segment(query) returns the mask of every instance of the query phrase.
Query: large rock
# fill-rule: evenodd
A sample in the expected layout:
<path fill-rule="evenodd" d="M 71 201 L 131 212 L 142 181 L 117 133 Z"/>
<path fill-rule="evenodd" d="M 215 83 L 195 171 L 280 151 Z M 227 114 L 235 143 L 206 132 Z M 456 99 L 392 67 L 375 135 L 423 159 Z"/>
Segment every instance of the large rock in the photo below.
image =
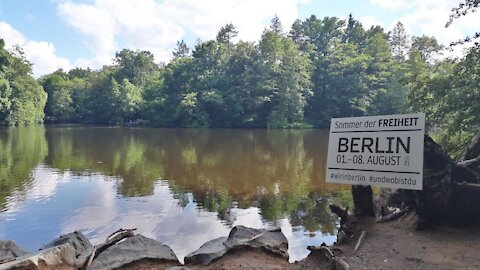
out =
<path fill-rule="evenodd" d="M 231 231 L 225 244 L 230 249 L 247 247 L 254 248 L 261 248 L 267 251 L 284 257 L 287 259 L 289 258 L 288 251 L 288 241 L 280 229 L 269 230 L 261 229 L 256 229 L 250 228 L 243 226 L 235 226 Z"/>
<path fill-rule="evenodd" d="M 17 257 L 27 254 L 28 252 L 19 247 L 14 241 L 10 240 L 0 240 L 0 263 L 12 260 L 16 258 Z"/>
<path fill-rule="evenodd" d="M 0 265 L 0 270 L 27 269 L 50 269 L 46 267 L 50 267 L 54 269 L 58 268 L 67 270 L 72 269 L 77 269 L 76 260 L 76 255 L 74 247 L 69 243 L 61 245 L 52 247 L 33 253 L 18 257 L 13 261 L 8 262 Z"/>
<path fill-rule="evenodd" d="M 203 244 L 200 248 L 193 252 L 187 255 L 184 260 L 186 264 L 198 264 L 207 265 L 214 260 L 220 258 L 230 249 L 223 243 L 229 238 L 225 237 L 221 237 L 216 239 L 211 240 Z"/>
<path fill-rule="evenodd" d="M 152 239 L 139 235 L 135 235 L 106 249 L 95 258 L 89 268 L 90 269 L 100 270 L 115 269 L 131 263 L 143 260 L 152 260 L 168 262 L 175 264 L 179 264 L 178 259 L 170 247 Z"/>
<path fill-rule="evenodd" d="M 249 228 L 244 226 L 235 226 L 230 232 L 229 237 L 223 237 L 212 240 L 205 243 L 197 250 L 189 254 L 185 258 L 185 264 L 201 264 L 206 265 L 222 257 L 228 252 L 232 250 L 251 249 L 256 249 L 282 256 L 288 260 L 288 241 L 280 230 L 281 229 L 270 230 Z"/>
<path fill-rule="evenodd" d="M 75 250 L 75 255 L 77 259 L 77 265 L 82 267 L 91 254 L 93 249 L 93 245 L 91 243 L 81 232 L 76 231 L 74 232 L 62 235 L 58 238 L 49 243 L 40 249 L 41 250 L 47 249 L 53 247 L 58 246 L 69 243 Z"/>

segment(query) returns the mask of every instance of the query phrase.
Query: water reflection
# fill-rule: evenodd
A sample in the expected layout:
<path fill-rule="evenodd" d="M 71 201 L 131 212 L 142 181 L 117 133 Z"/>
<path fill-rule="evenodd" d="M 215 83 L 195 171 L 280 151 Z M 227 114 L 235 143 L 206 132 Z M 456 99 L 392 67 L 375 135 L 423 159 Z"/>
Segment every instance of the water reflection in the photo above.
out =
<path fill-rule="evenodd" d="M 101 242 L 113 231 L 121 227 L 138 227 L 140 233 L 169 244 L 180 257 L 196 249 L 205 241 L 228 234 L 230 227 L 240 224 L 258 228 L 279 226 L 289 239 L 292 261 L 307 255 L 306 245 L 332 242 L 337 220 L 327 210 L 329 203 L 340 198 L 345 203 L 349 203 L 341 186 L 327 185 L 323 182 L 328 134 L 321 130 L 257 130 L 137 129 L 82 127 L 38 127 L 29 129 L 0 129 L 1 164 L 0 169 L 0 210 L 0 237 L 14 239 L 27 248 L 34 249 L 62 233 L 80 230 L 96 242 Z"/>
<path fill-rule="evenodd" d="M 32 180 L 31 173 L 33 168 L 38 164 L 43 161 L 47 153 L 47 142 L 45 138 L 45 129 L 42 127 L 19 127 L 21 128 L 3 129 L 0 128 L 0 211 L 3 211 L 7 205 L 6 199 L 11 193 L 15 191 L 16 195 L 14 199 L 20 199 L 24 197 L 24 193 L 30 189 Z"/>

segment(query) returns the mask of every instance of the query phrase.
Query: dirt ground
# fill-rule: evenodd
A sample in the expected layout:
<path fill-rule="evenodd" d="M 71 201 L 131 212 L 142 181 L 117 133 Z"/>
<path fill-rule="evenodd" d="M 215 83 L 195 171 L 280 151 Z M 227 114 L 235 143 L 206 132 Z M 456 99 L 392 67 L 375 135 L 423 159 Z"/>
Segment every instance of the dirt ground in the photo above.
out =
<path fill-rule="evenodd" d="M 458 269 L 480 269 L 480 227 L 436 225 L 429 229 L 422 231 L 416 231 L 413 224 L 415 220 L 414 214 L 410 214 L 406 219 L 377 224 L 373 219 L 366 219 L 360 222 L 361 226 L 367 230 L 367 235 L 356 254 L 352 254 L 350 245 L 345 248 L 344 260 L 354 269 L 430 269 L 435 270 Z"/>

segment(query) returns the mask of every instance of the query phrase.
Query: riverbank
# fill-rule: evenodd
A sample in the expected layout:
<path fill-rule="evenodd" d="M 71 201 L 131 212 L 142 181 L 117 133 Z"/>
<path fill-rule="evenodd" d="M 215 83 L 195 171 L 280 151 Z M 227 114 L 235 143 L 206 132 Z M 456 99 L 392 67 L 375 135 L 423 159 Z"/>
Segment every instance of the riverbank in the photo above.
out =
<path fill-rule="evenodd" d="M 232 229 L 229 236 L 207 242 L 199 249 L 186 257 L 185 265 L 181 265 L 169 247 L 140 235 L 130 236 L 106 249 L 100 256 L 96 256 L 88 269 L 109 269 L 115 265 L 122 269 L 267 269 L 423 269 L 430 270 L 465 269 L 480 269 L 480 262 L 477 257 L 480 249 L 480 227 L 456 227 L 448 225 L 439 225 L 424 231 L 416 231 L 414 224 L 417 217 L 412 213 L 402 219 L 385 223 L 377 223 L 372 217 L 353 221 L 355 233 L 352 238 L 346 237 L 342 244 L 325 247 L 310 247 L 312 251 L 308 257 L 292 264 L 288 263 L 287 240 L 279 230 L 268 231 L 239 226 Z M 0 265 L 0 269 L 78 269 L 78 266 L 69 265 L 68 260 L 64 258 L 61 264 L 47 266 L 47 263 L 38 263 L 39 267 L 11 268 L 6 267 L 9 263 Z M 87 263 L 92 251 L 86 248 L 86 256 L 75 256 L 79 264 L 79 258 L 83 258 L 82 263 Z M 359 232 L 365 232 L 362 241 L 358 244 Z M 133 253 L 139 258 L 129 262 Z M 128 247 L 128 242 L 134 243 L 135 247 Z M 86 246 L 77 242 L 74 246 Z M 163 254 L 157 253 L 158 248 L 162 250 Z M 58 252 L 64 256 L 69 252 Z"/>

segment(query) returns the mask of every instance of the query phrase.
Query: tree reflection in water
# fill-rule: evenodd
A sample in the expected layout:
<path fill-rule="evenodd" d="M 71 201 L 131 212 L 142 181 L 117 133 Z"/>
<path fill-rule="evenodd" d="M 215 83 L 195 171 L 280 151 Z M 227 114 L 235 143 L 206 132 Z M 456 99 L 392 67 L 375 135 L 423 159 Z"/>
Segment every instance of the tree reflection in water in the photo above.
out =
<path fill-rule="evenodd" d="M 184 208 L 193 200 L 199 208 L 215 213 L 226 224 L 233 224 L 235 219 L 231 209 L 257 207 L 264 222 L 274 225 L 279 219 L 288 218 L 292 226 L 303 226 L 308 232 L 320 231 L 325 234 L 334 234 L 337 220 L 328 210 L 328 205 L 341 197 L 343 205 L 350 202 L 344 200 L 348 187 L 325 184 L 324 179 L 328 134 L 327 130 L 262 130 L 204 129 L 171 129 L 113 128 L 73 126 L 44 128 L 40 127 L 0 129 L 0 209 L 7 210 L 6 197 L 20 199 L 19 192 L 27 192 L 32 170 L 42 162 L 58 171 L 72 173 L 80 178 L 93 172 L 108 176 L 105 181 L 115 181 L 118 195 L 123 198 L 149 196 L 153 195 L 157 182 L 162 179 L 167 182 L 179 207 Z"/>

